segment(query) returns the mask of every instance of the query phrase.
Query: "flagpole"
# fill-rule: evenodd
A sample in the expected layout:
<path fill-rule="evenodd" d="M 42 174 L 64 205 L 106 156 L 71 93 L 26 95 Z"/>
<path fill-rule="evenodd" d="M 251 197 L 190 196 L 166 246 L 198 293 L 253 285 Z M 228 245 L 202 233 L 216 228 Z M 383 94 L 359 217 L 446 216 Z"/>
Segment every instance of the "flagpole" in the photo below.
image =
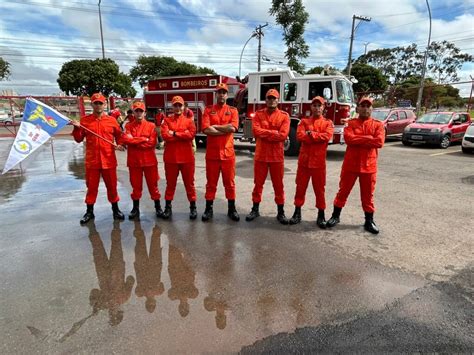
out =
<path fill-rule="evenodd" d="M 74 125 L 76 127 L 78 127 L 83 129 L 94 135 L 110 144 L 114 146 L 115 147 L 117 147 L 117 144 L 107 139 L 93 131 L 79 124 L 78 126 Z M 70 120 L 71 122 L 74 120 Z M 78 121 L 73 121 L 76 122 Z"/>
<path fill-rule="evenodd" d="M 53 137 L 50 138 L 51 146 L 52 154 L 53 164 L 55 172 L 57 172 L 55 157 L 54 151 L 53 138 Z"/>

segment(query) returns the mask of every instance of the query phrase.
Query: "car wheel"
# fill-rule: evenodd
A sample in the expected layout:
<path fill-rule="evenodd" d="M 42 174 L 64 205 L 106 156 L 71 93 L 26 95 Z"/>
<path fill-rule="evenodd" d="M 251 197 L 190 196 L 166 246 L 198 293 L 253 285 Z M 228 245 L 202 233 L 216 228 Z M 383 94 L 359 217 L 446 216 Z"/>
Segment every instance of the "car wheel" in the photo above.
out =
<path fill-rule="evenodd" d="M 413 143 L 406 140 L 402 140 L 402 144 L 405 146 L 411 146 L 412 144 Z"/>
<path fill-rule="evenodd" d="M 196 146 L 200 148 L 205 148 L 206 146 L 207 141 L 207 137 L 196 137 L 195 139 L 196 143 Z"/>
<path fill-rule="evenodd" d="M 444 135 L 441 139 L 439 146 L 443 149 L 447 149 L 449 147 L 450 143 L 450 136 L 448 135 Z"/>

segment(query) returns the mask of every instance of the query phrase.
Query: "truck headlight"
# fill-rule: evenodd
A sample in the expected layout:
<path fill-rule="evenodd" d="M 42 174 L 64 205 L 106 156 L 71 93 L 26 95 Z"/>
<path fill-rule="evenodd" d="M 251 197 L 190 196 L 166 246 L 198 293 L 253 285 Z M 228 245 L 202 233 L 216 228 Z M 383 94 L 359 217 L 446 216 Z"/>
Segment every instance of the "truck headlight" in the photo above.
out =
<path fill-rule="evenodd" d="M 430 132 L 435 133 L 441 132 L 441 129 L 439 128 L 434 128 L 430 130 Z"/>

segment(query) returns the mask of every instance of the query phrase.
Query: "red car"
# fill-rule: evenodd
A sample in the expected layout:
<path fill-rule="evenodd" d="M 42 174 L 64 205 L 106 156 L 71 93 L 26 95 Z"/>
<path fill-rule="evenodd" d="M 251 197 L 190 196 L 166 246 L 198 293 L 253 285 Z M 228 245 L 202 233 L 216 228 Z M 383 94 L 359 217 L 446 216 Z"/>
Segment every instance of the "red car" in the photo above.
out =
<path fill-rule="evenodd" d="M 416 115 L 412 110 L 404 108 L 378 108 L 373 110 L 371 116 L 379 121 L 383 122 L 385 129 L 385 135 L 387 136 L 401 134 L 404 132 L 405 127 L 412 123 L 416 121 Z"/>
<path fill-rule="evenodd" d="M 415 122 L 406 127 L 402 136 L 402 143 L 407 146 L 416 143 L 423 143 L 434 144 L 444 149 L 448 148 L 451 142 L 461 141 L 467 129 L 471 123 L 471 118 L 467 112 L 431 112 L 425 114 Z"/>

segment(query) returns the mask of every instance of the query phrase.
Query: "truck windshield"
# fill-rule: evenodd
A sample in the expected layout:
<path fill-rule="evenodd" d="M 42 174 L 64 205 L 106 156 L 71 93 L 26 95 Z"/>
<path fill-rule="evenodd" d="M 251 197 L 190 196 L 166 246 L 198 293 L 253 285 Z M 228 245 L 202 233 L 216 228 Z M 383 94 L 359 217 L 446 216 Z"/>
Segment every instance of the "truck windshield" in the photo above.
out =
<path fill-rule="evenodd" d="M 390 111 L 388 110 L 374 110 L 371 115 L 374 118 L 380 121 L 384 121 L 387 117 L 387 116 Z"/>
<path fill-rule="evenodd" d="M 353 103 L 354 101 L 354 97 L 352 87 L 352 85 L 348 82 L 344 80 L 337 80 L 336 83 L 336 87 L 337 101 L 340 103 Z"/>
<path fill-rule="evenodd" d="M 429 113 L 431 114 L 426 114 L 419 118 L 416 122 L 420 123 L 437 124 L 444 124 L 448 123 L 452 115 L 447 113 L 443 114 L 437 113 Z"/>

